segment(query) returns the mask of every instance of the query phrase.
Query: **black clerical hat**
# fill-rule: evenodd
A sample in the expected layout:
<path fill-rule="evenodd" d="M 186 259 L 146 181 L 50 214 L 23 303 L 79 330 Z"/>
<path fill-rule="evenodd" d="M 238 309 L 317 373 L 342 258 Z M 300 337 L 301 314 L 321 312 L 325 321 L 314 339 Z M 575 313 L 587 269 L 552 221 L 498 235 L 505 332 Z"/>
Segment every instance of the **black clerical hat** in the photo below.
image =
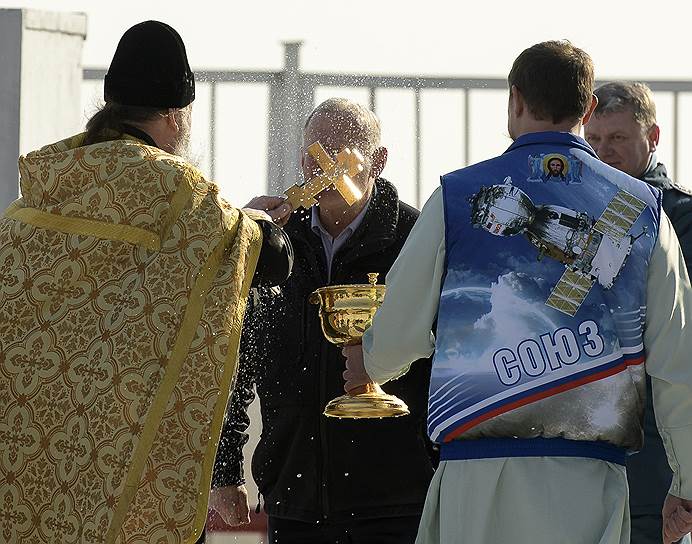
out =
<path fill-rule="evenodd" d="M 122 105 L 170 108 L 182 108 L 194 101 L 195 93 L 194 76 L 189 66 L 184 44 L 179 34 L 170 26 L 158 21 L 145 21 L 132 27 L 124 33 L 118 45 L 104 82 L 104 98 Z"/>

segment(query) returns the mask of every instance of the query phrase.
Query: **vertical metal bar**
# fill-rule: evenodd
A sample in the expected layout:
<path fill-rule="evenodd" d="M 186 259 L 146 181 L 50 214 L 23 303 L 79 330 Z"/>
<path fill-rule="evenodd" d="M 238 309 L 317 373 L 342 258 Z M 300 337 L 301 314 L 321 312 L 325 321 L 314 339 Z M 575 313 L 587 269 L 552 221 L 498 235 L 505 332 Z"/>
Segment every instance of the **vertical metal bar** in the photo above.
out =
<path fill-rule="evenodd" d="M 271 179 L 272 169 L 270 165 L 273 164 L 271 157 L 273 147 L 271 135 L 271 127 L 269 118 L 271 114 L 272 108 L 271 101 L 272 103 L 272 93 L 273 83 L 269 83 L 267 86 L 266 106 L 265 110 L 267 118 L 267 130 L 265 146 L 266 144 L 266 152 L 267 168 L 264 183 L 264 190 L 262 194 L 271 195 Z"/>
<path fill-rule="evenodd" d="M 679 157 L 679 107 L 679 92 L 674 90 L 673 95 L 673 167 L 672 178 L 676 181 L 678 177 Z"/>
<path fill-rule="evenodd" d="M 299 65 L 299 58 L 301 42 L 284 42 L 284 67 L 270 84 L 270 92 L 268 130 L 268 179 L 269 193 L 280 193 L 299 179 L 300 171 L 298 152 L 302 143 L 302 121 L 304 117 L 303 107 L 308 101 L 311 106 L 314 99 L 310 96 L 303 100 L 305 83 Z"/>
<path fill-rule="evenodd" d="M 463 136 L 464 140 L 463 144 L 464 150 L 464 165 L 468 166 L 470 162 L 470 119 L 469 115 L 470 109 L 470 89 L 466 88 L 464 91 L 464 102 L 463 106 L 464 124 L 464 132 Z"/>
<path fill-rule="evenodd" d="M 414 92 L 415 100 L 415 124 L 415 172 L 416 194 L 416 207 L 420 209 L 422 198 L 421 175 L 422 142 L 421 139 L 421 92 L 420 88 L 416 88 Z"/>
<path fill-rule="evenodd" d="M 376 112 L 376 88 L 374 87 L 370 87 L 369 90 L 369 107 L 371 111 Z"/>
<path fill-rule="evenodd" d="M 267 126 L 267 194 L 281 193 L 283 190 L 282 182 L 284 174 L 284 152 L 283 147 L 286 141 L 283 115 L 285 96 L 283 75 L 279 75 L 275 80 L 270 83 Z"/>
<path fill-rule="evenodd" d="M 281 116 L 285 139 L 283 143 L 283 174 L 280 181 L 282 190 L 296 183 L 302 177 L 298 159 L 302 141 L 302 122 L 304 118 L 303 111 L 305 107 L 303 96 L 304 79 L 300 70 L 300 49 L 302 42 L 284 42 L 284 53 L 283 90 L 284 98 Z"/>
<path fill-rule="evenodd" d="M 211 181 L 216 181 L 216 87 L 217 83 L 213 80 L 209 82 L 210 88 L 210 100 L 209 123 L 209 132 L 210 176 Z"/>

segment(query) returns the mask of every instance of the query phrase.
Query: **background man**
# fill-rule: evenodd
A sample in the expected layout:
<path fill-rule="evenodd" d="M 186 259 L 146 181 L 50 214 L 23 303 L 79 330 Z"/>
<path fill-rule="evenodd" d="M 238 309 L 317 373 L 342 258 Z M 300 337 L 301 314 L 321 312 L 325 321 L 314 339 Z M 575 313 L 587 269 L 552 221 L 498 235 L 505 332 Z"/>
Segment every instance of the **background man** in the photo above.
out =
<path fill-rule="evenodd" d="M 398 200 L 394 186 L 380 176 L 387 160 L 387 150 L 380 145 L 380 125 L 374 113 L 345 99 L 331 99 L 318 106 L 307 119 L 304 132 L 304 150 L 318 140 L 333 157 L 345 147 L 358 149 L 366 159 L 364 171 L 353 179 L 362 190 L 364 197 L 350 208 L 334 190 L 323 192 L 316 207 L 294 213 L 286 228 L 296 253 L 292 277 L 278 290 L 260 289 L 248 313 L 241 349 L 241 374 L 227 416 L 216 464 L 211 503 L 230 524 L 247 521 L 247 502 L 242 476 L 242 448 L 248 423 L 245 406 L 253 399 L 252 384 L 256 383 L 261 403 L 263 432 L 253 458 L 253 472 L 269 516 L 269 541 L 283 544 L 352 543 L 402 544 L 413 542 L 433 468 L 424 434 L 425 402 L 429 380 L 429 360 L 414 364 L 409 375 L 390 384 L 386 390 L 404 400 L 412 411 L 409 416 L 393 419 L 371 420 L 336 420 L 322 415 L 325 403 L 341 393 L 344 361 L 338 349 L 324 338 L 319 322 L 317 306 L 307 303 L 311 291 L 330 284 L 366 283 L 368 272 L 386 273 L 397 256 L 419 212 Z M 305 152 L 301 163 L 306 181 L 321 172 L 317 163 Z"/>
<path fill-rule="evenodd" d="M 3 525 L 3 542 L 187 542 L 201 531 L 206 514 L 210 473 L 223 414 L 236 368 L 240 324 L 251 282 L 274 284 L 286 278 L 291 266 L 290 244 L 268 214 L 251 212 L 263 226 L 219 198 L 217 189 L 180 156 L 190 133 L 190 110 L 196 89 L 181 37 L 169 25 L 150 20 L 130 28 L 122 37 L 104 82 L 105 105 L 88 123 L 86 132 L 20 157 L 21 195 L 0 222 L 0 433 L 5 451 L 14 452 L 0 458 L 0 494 L 13 514 Z M 279 222 L 291 212 L 273 198 L 256 199 Z"/>
<path fill-rule="evenodd" d="M 690 189 L 677 184 L 668 178 L 665 166 L 657 161 L 655 152 L 659 141 L 660 130 L 656 122 L 656 109 L 650 89 L 644 83 L 613 82 L 600 86 L 595 92 L 599 102 L 592 118 L 585 128 L 585 138 L 604 162 L 663 191 L 663 208 L 675 229 L 689 272 L 692 261 L 692 201 Z M 627 465 L 632 521 L 632 544 L 660 543 L 662 524 L 661 510 L 672 476 L 654 417 L 651 387 L 651 380 L 647 375 L 647 401 L 644 423 L 644 447 L 638 454 L 628 457 Z"/>
<path fill-rule="evenodd" d="M 660 129 L 656 122 L 656 108 L 650 89 L 644 83 L 613 82 L 602 85 L 594 92 L 600 101 L 591 120 L 585 128 L 585 137 L 604 162 L 663 191 L 663 208 L 670 219 L 679 240 L 688 268 L 692 260 L 692 191 L 683 185 L 674 182 L 668 177 L 666 167 L 656 159 L 656 151 L 660 136 Z"/>
<path fill-rule="evenodd" d="M 387 279 L 388 293 L 360 347 L 347 348 L 346 391 L 371 378 L 379 383 L 400 374 L 413 359 L 435 352 L 431 382 L 428 426 L 432 439 L 441 442 L 441 463 L 431 484 L 418 538 L 419 543 L 532 543 L 627 544 L 630 530 L 624 452 L 640 449 L 645 367 L 652 379 L 657 419 L 675 473 L 664 511 L 666 543 L 680 537 L 692 527 L 692 372 L 688 362 L 692 339 L 682 328 L 692 317 L 692 292 L 674 231 L 660 208 L 657 190 L 599 161 L 591 147 L 577 135 L 595 110 L 592 61 L 586 53 L 567 42 L 543 42 L 524 51 L 515 61 L 508 78 L 510 87 L 508 129 L 515 143 L 500 157 L 442 176 L 442 187 L 430 198 Z M 528 157 L 544 153 L 559 153 L 582 162 L 581 184 L 529 184 Z"/>

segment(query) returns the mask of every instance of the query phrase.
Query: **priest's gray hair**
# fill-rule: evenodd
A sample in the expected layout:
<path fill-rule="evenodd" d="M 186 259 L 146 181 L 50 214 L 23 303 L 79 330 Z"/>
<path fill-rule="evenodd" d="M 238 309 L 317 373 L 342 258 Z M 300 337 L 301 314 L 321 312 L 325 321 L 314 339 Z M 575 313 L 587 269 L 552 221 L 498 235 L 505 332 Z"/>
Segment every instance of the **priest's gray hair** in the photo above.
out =
<path fill-rule="evenodd" d="M 380 121 L 374 112 L 362 105 L 343 98 L 330 98 L 317 106 L 307 118 L 304 127 L 304 133 L 307 132 L 310 123 L 315 117 L 324 118 L 334 127 L 334 131 L 339 131 L 346 145 L 357 148 L 369 161 L 376 149 L 380 147 L 381 135 Z"/>

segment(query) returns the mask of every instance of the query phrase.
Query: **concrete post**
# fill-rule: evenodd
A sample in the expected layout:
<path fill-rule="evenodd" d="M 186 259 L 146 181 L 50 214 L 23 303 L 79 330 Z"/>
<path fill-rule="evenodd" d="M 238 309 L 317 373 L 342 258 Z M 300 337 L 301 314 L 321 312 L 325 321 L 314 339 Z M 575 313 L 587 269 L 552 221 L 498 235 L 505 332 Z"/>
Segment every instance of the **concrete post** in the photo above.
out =
<path fill-rule="evenodd" d="M 268 148 L 268 184 L 270 193 L 281 193 L 286 188 L 302 180 L 300 165 L 300 150 L 302 146 L 302 131 L 304 120 L 312 109 L 314 100 L 314 89 L 310 80 L 300 71 L 299 58 L 301 42 L 285 42 L 285 65 L 276 82 L 272 84 L 270 95 Z"/>
<path fill-rule="evenodd" d="M 49 12 L 25 9 L 0 9 L 0 210 L 4 210 L 18 195 L 18 179 L 17 160 L 20 155 L 78 132 L 81 124 L 82 48 L 86 33 L 86 14 Z"/>

